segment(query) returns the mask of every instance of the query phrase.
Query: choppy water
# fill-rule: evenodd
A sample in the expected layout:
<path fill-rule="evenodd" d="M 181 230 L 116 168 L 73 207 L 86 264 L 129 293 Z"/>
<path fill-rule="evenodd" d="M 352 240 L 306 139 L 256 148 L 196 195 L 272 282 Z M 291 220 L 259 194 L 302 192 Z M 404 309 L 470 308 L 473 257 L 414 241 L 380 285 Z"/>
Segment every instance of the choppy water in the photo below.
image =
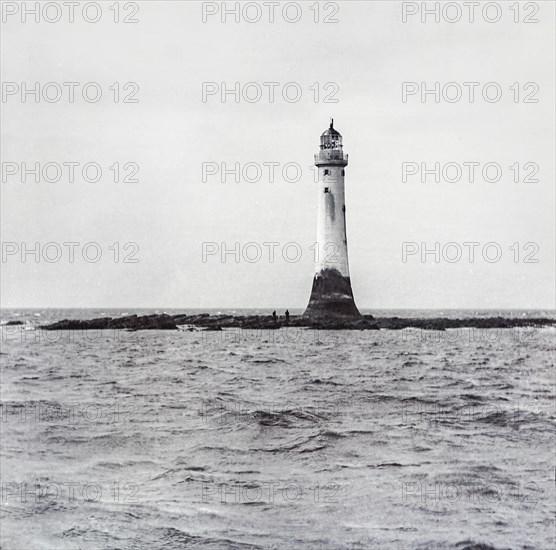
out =
<path fill-rule="evenodd" d="M 114 313 L 85 311 L 3 312 L 3 320 L 22 319 L 27 325 L 2 328 L 2 511 L 1 546 L 4 550 L 67 549 L 295 548 L 302 549 L 554 548 L 555 474 L 554 329 L 425 332 L 415 331 L 230 331 L 211 333 L 180 331 L 53 333 L 33 330 L 36 323 L 73 316 L 85 318 Z"/>

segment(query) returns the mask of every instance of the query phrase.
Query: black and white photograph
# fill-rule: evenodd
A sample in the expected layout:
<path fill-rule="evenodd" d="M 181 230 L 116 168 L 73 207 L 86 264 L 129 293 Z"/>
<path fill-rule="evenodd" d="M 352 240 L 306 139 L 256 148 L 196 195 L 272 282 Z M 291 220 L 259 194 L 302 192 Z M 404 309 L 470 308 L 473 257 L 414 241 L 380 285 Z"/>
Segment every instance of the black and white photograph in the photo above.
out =
<path fill-rule="evenodd" d="M 0 216 L 0 550 L 553 550 L 556 541 L 556 0 L 268 0 L 216 1 L 186 0 L 0 0 Z"/>

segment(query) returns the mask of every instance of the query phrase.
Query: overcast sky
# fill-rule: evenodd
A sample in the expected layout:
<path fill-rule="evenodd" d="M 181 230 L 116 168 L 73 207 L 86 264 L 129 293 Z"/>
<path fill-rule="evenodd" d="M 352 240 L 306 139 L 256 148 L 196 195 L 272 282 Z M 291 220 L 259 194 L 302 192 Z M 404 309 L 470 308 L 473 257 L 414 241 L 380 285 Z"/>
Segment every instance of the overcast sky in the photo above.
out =
<path fill-rule="evenodd" d="M 322 2 L 319 18 L 334 17 L 339 23 L 314 23 L 313 2 L 298 2 L 304 8 L 299 23 L 285 22 L 278 7 L 275 23 L 269 23 L 265 10 L 259 23 L 224 23 L 217 14 L 201 22 L 201 2 L 138 2 L 137 24 L 115 24 L 105 1 L 101 21 L 90 25 L 77 14 L 75 23 L 22 23 L 18 14 L 2 25 L 2 81 L 19 83 L 78 82 L 75 103 L 68 103 L 66 89 L 60 102 L 21 102 L 21 94 L 5 97 L 2 104 L 2 159 L 3 163 L 98 162 L 104 174 L 96 184 L 83 181 L 78 166 L 75 181 L 39 182 L 8 174 L 2 184 L 2 241 L 18 247 L 61 243 L 63 254 L 57 263 L 29 255 L 23 264 L 19 251 L 2 259 L 2 307 L 221 307 L 302 308 L 307 304 L 313 276 L 313 244 L 316 233 L 316 188 L 311 167 L 323 131 L 333 116 L 350 160 L 346 172 L 347 227 L 352 285 L 359 308 L 546 308 L 554 306 L 554 116 L 554 2 L 539 2 L 538 24 L 514 23 L 509 2 L 501 2 L 503 19 L 496 23 L 485 22 L 479 12 L 475 23 L 421 23 L 418 14 L 402 24 L 401 2 L 375 1 L 340 2 L 335 16 Z M 402 102 L 402 82 L 460 82 L 479 82 L 476 101 L 440 102 L 414 95 Z M 480 163 L 473 183 L 464 172 L 459 183 L 422 181 L 416 175 L 402 181 L 402 162 Z M 414 255 L 402 262 L 402 243 L 471 242 L 479 242 L 474 263 L 469 263 L 467 248 L 459 262 Z M 273 183 L 264 171 L 258 183 L 202 175 L 202 163 L 279 163 Z M 202 101 L 202 82 L 259 83 L 265 95 L 256 103 L 213 95 Z M 231 250 L 235 244 L 259 243 L 264 254 L 258 263 L 215 255 L 202 259 L 202 243 L 226 243 Z M 139 103 L 121 103 L 133 88 L 120 89 L 120 103 L 114 103 L 113 83 L 137 82 Z M 104 94 L 97 104 L 81 100 L 82 83 L 98 82 Z M 127 174 L 122 165 L 136 162 L 138 183 L 114 182 L 114 162 L 120 163 L 120 180 Z M 484 83 L 498 82 L 504 94 L 498 103 L 490 103 L 481 98 Z M 114 262 L 115 243 L 138 243 L 137 263 L 121 262 L 132 249 L 120 250 L 119 262 Z M 481 171 L 486 162 L 498 162 L 503 172 L 499 182 L 484 182 Z M 503 254 L 499 262 L 485 262 L 480 251 L 488 242 L 498 243 Z M 90 242 L 98 243 L 103 257 L 96 263 L 84 261 L 81 251 Z M 291 104 L 282 98 L 283 84 L 296 82 L 303 96 Z M 304 169 L 298 182 L 284 181 L 282 167 L 295 162 Z M 283 246 L 298 242 L 302 258 L 288 263 L 282 256 Z M 275 103 L 270 103 L 263 82 L 277 82 Z M 533 169 L 525 163 L 538 164 L 537 182 L 522 181 Z M 72 264 L 64 242 L 78 242 Z M 279 242 L 272 264 L 265 242 Z M 517 104 L 511 87 L 517 81 L 520 93 Z M 520 166 L 519 182 L 514 182 L 515 162 Z M 330 93 L 339 103 L 323 102 Z M 528 94 L 539 103 L 524 103 Z M 321 94 L 315 103 L 315 82 Z"/>

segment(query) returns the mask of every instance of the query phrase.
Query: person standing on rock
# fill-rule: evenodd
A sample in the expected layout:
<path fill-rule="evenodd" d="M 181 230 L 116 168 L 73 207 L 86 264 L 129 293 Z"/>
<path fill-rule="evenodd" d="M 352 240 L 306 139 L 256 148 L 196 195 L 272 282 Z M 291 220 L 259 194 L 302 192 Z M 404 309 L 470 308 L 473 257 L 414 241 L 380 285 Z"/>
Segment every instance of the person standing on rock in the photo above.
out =
<path fill-rule="evenodd" d="M 287 310 L 285 311 L 286 323 L 290 322 L 289 321 L 289 316 L 290 318 L 289 310 Z"/>
<path fill-rule="evenodd" d="M 277 320 L 277 316 L 276 311 L 273 311 L 272 316 L 275 323 Z"/>

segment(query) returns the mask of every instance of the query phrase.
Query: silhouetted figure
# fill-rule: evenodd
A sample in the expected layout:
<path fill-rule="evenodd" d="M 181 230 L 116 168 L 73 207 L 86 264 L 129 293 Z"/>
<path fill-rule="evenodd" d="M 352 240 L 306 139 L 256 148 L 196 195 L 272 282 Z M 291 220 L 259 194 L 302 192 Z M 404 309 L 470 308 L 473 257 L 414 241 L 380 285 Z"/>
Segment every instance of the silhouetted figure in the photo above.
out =
<path fill-rule="evenodd" d="M 277 320 L 277 316 L 276 311 L 273 311 L 272 316 L 275 323 Z"/>
<path fill-rule="evenodd" d="M 288 310 L 285 311 L 286 323 L 289 323 L 289 319 L 290 315 Z"/>

